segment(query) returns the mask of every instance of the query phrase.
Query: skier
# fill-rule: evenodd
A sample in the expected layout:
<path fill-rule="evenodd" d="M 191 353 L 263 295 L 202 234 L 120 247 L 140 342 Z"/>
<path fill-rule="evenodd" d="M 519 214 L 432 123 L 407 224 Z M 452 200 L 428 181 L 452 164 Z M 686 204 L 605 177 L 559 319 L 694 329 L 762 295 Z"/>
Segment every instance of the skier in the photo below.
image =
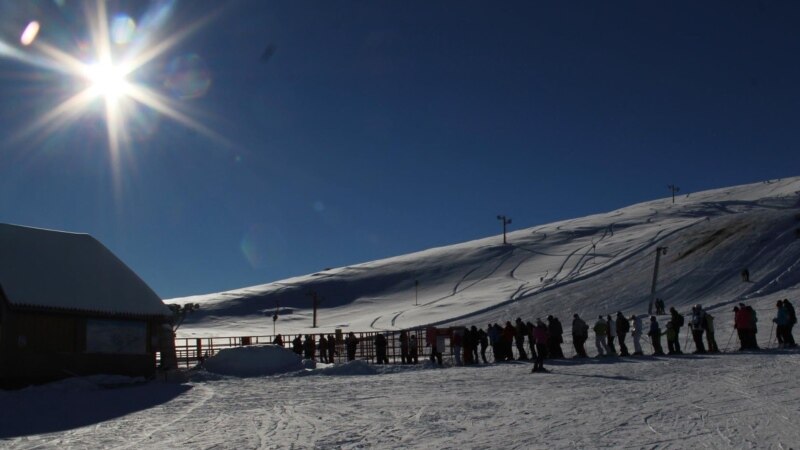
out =
<path fill-rule="evenodd" d="M 493 351 L 495 362 L 500 362 L 504 359 L 502 353 L 500 342 L 500 336 L 499 325 L 495 323 L 496 324 L 488 324 L 487 329 L 487 335 L 488 339 Z"/>
<path fill-rule="evenodd" d="M 607 343 L 608 324 L 604 320 L 602 315 L 600 315 L 594 325 L 593 330 L 595 333 L 595 342 L 598 353 L 598 356 L 604 356 L 609 354 L 609 350 L 606 341 Z"/>
<path fill-rule="evenodd" d="M 535 341 L 533 335 L 533 333 L 535 326 L 532 322 L 529 321 L 525 323 L 527 331 L 529 346 L 529 353 L 530 351 L 529 358 L 531 359 L 535 359 L 537 354 L 535 346 Z"/>
<path fill-rule="evenodd" d="M 750 325 L 749 338 L 751 347 L 756 350 L 760 350 L 757 341 L 757 334 L 758 330 L 757 325 L 758 320 L 756 311 L 749 305 L 745 306 L 745 308 L 750 315 Z"/>
<path fill-rule="evenodd" d="M 668 353 L 670 355 L 677 354 L 678 340 L 678 335 L 676 327 L 672 321 L 668 321 L 665 327 L 666 331 L 662 334 L 665 334 L 667 339 Z"/>
<path fill-rule="evenodd" d="M 348 361 L 354 361 L 359 340 L 352 331 L 347 335 L 349 336 L 345 340 L 345 344 L 347 356 Z"/>
<path fill-rule="evenodd" d="M 525 337 L 527 333 L 527 327 L 518 316 L 515 323 L 515 333 L 514 337 L 517 350 L 519 354 L 519 360 L 528 360 L 528 357 L 525 351 L 524 347 Z"/>
<path fill-rule="evenodd" d="M 556 358 L 554 359 L 564 358 L 564 355 L 560 345 L 563 343 L 563 328 L 560 322 L 556 317 L 549 315 L 547 319 L 548 325 L 548 354 L 550 358 Z"/>
<path fill-rule="evenodd" d="M 797 346 L 793 336 L 792 330 L 795 324 L 797 323 L 796 312 L 793 306 L 788 299 L 783 299 L 783 305 L 787 310 L 789 318 L 789 324 L 787 327 L 787 338 L 789 343 L 789 347 L 795 347 Z"/>
<path fill-rule="evenodd" d="M 282 347 L 284 346 L 284 343 L 281 334 L 277 334 L 273 341 L 273 345 L 276 345 Z"/>
<path fill-rule="evenodd" d="M 783 306 L 783 302 L 779 300 L 776 305 L 777 311 L 776 317 L 771 320 L 776 324 L 776 337 L 778 344 L 778 348 L 787 348 L 788 340 L 786 336 L 786 330 L 789 323 L 789 314 L 787 309 Z"/>
<path fill-rule="evenodd" d="M 738 306 L 734 307 L 734 327 L 740 342 L 740 351 L 750 349 L 749 331 L 751 320 L 749 313 L 742 303 Z"/>
<path fill-rule="evenodd" d="M 453 330 L 451 334 L 451 340 L 452 350 L 454 355 L 455 361 L 455 365 L 460 366 L 462 365 L 461 353 L 462 349 L 462 342 L 463 338 L 461 330 Z"/>
<path fill-rule="evenodd" d="M 665 314 L 665 305 L 663 299 L 659 298 L 657 298 L 655 302 L 656 310 L 656 314 L 660 315 Z"/>
<path fill-rule="evenodd" d="M 470 365 L 474 362 L 473 357 L 475 345 L 472 340 L 472 336 L 469 326 L 463 330 L 462 338 L 463 360 L 464 365 Z"/>
<path fill-rule="evenodd" d="M 399 336 L 401 351 L 401 364 L 407 364 L 409 359 L 409 340 L 406 331 L 401 331 Z"/>
<path fill-rule="evenodd" d="M 503 346 L 503 355 L 506 361 L 514 361 L 513 350 L 512 346 L 514 338 L 516 334 L 516 330 L 509 320 L 506 325 L 503 329 L 501 337 L 501 341 Z"/>
<path fill-rule="evenodd" d="M 333 363 L 335 362 L 334 358 L 338 353 L 337 348 L 336 350 L 337 344 L 336 335 L 331 334 L 328 338 L 328 344 L 329 360 L 332 364 Z"/>
<path fill-rule="evenodd" d="M 618 337 L 620 352 L 620 356 L 629 356 L 628 348 L 625 343 L 625 338 L 630 328 L 630 325 L 628 321 L 621 312 L 618 311 L 615 324 L 616 328 L 616 333 Z"/>
<path fill-rule="evenodd" d="M 374 342 L 376 353 L 377 364 L 388 364 L 389 362 L 388 358 L 386 354 L 387 344 L 387 339 L 385 335 L 379 332 L 375 337 Z"/>
<path fill-rule="evenodd" d="M 609 353 L 615 355 L 617 354 L 616 349 L 614 343 L 615 338 L 617 337 L 616 324 L 611 315 L 609 314 L 607 317 L 607 338 Z"/>
<path fill-rule="evenodd" d="M 484 364 L 487 364 L 486 351 L 489 344 L 488 334 L 482 329 L 478 329 L 478 338 L 480 345 L 480 355 L 482 359 Z"/>
<path fill-rule="evenodd" d="M 741 277 L 743 282 L 749 282 L 750 280 L 750 274 L 748 269 L 746 268 L 741 271 Z"/>
<path fill-rule="evenodd" d="M 297 354 L 298 356 L 302 356 L 303 352 L 303 347 L 302 340 L 300 335 L 298 335 L 292 342 L 292 348 L 293 352 Z"/>
<path fill-rule="evenodd" d="M 475 325 L 472 325 L 469 330 L 470 335 L 472 344 L 471 349 L 472 347 L 472 363 L 476 364 L 480 362 L 479 357 L 479 353 L 478 348 L 480 344 L 480 333 Z"/>
<path fill-rule="evenodd" d="M 444 337 L 439 335 L 436 328 L 430 327 L 426 329 L 426 345 L 431 347 L 431 353 L 429 358 L 432 363 L 437 363 L 441 367 L 443 363 L 442 358 L 442 352 L 445 347 Z"/>
<path fill-rule="evenodd" d="M 304 356 L 305 359 L 314 360 L 315 352 L 315 342 L 314 337 L 310 334 L 306 334 L 305 340 L 303 344 Z"/>
<path fill-rule="evenodd" d="M 675 354 L 683 354 L 680 347 L 680 329 L 684 324 L 684 316 L 679 313 L 673 306 L 670 309 L 671 321 L 675 329 L 676 335 L 676 340 L 675 344 L 676 346 L 675 350 Z"/>
<path fill-rule="evenodd" d="M 573 316 L 574 318 L 572 324 L 572 330 L 573 344 L 576 351 L 576 357 L 588 357 L 585 350 L 585 343 L 588 339 L 588 334 L 589 326 L 581 319 L 577 313 Z"/>
<path fill-rule="evenodd" d="M 706 326 L 705 313 L 702 309 L 701 305 L 697 304 L 692 309 L 692 316 L 690 325 L 696 350 L 692 353 L 698 354 L 702 354 L 706 353 L 705 347 L 703 341 L 703 335 Z"/>
<path fill-rule="evenodd" d="M 634 351 L 633 355 L 638 356 L 643 355 L 643 353 L 640 340 L 642 335 L 642 322 L 640 318 L 635 315 L 631 315 L 630 322 L 633 328 L 632 335 L 634 347 Z"/>
<path fill-rule="evenodd" d="M 543 367 L 544 355 L 547 351 L 546 348 L 548 344 L 548 333 L 547 326 L 538 318 L 534 328 L 533 335 L 536 345 L 537 350 L 534 365 L 532 372 L 547 372 L 547 370 Z"/>
<path fill-rule="evenodd" d="M 411 335 L 409 341 L 409 353 L 410 363 L 417 364 L 418 362 L 418 344 L 417 340 L 416 335 Z"/>
<path fill-rule="evenodd" d="M 663 350 L 661 344 L 661 331 L 659 325 L 657 321 L 656 316 L 651 316 L 651 320 L 648 335 L 651 339 L 651 343 L 654 351 L 653 355 L 659 356 L 660 355 L 664 355 Z"/>
<path fill-rule="evenodd" d="M 327 339 L 324 335 L 320 335 L 319 342 L 319 354 L 320 362 L 324 363 L 328 363 L 327 352 Z"/>
<path fill-rule="evenodd" d="M 719 349 L 715 340 L 714 316 L 705 311 L 706 329 L 706 338 L 708 346 L 708 353 L 719 353 Z"/>

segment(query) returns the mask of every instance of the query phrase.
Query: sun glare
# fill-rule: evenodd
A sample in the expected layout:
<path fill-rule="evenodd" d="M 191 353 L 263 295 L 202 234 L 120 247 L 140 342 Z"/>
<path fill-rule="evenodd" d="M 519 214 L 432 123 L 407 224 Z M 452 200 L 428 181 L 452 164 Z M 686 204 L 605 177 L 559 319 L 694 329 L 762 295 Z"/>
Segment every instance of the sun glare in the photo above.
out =
<path fill-rule="evenodd" d="M 86 35 L 73 36 L 79 44 L 77 49 L 69 52 L 54 45 L 41 32 L 47 21 L 34 20 L 27 23 L 20 36 L 21 49 L 16 48 L 0 39 L 0 58 L 11 58 L 27 63 L 36 68 L 62 74 L 57 80 L 58 86 L 68 86 L 73 95 L 54 105 L 8 139 L 16 141 L 57 131 L 81 121 L 99 117 L 83 113 L 87 111 L 101 112 L 107 133 L 108 145 L 116 188 L 120 187 L 118 174 L 123 157 L 122 152 L 131 148 L 132 139 L 148 138 L 149 124 L 157 123 L 157 117 L 166 117 L 219 142 L 227 143 L 226 139 L 213 132 L 193 118 L 184 102 L 204 96 L 212 82 L 200 56 L 183 54 L 168 56 L 179 43 L 211 21 L 220 11 L 213 12 L 190 23 L 183 24 L 170 19 L 179 0 L 164 0 L 156 2 L 141 15 L 138 22 L 122 11 L 113 11 L 109 17 L 107 0 L 86 0 L 84 4 Z M 153 76 L 152 64 L 148 69 L 149 77 L 142 77 L 139 71 L 158 58 L 168 62 L 155 64 L 157 76 Z M 51 28 L 48 36 L 59 36 L 64 30 Z M 57 5 L 66 13 L 70 6 L 63 2 Z"/>
<path fill-rule="evenodd" d="M 112 63 L 96 63 L 86 67 L 86 77 L 90 84 L 90 88 L 93 94 L 103 98 L 107 101 L 113 101 L 129 94 L 130 90 L 130 86 L 126 79 L 126 73 L 120 67 L 116 66 Z"/>

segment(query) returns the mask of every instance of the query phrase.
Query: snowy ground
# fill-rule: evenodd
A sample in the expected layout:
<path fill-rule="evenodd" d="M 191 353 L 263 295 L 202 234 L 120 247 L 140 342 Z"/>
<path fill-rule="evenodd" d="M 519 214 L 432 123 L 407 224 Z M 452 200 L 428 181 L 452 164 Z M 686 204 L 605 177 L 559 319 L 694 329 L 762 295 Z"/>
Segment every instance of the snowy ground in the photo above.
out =
<path fill-rule="evenodd" d="M 283 449 L 288 448 L 522 448 L 796 448 L 800 440 L 800 393 L 795 384 L 800 365 L 798 352 L 770 352 L 699 356 L 624 358 L 585 361 L 567 360 L 550 364 L 551 374 L 531 374 L 529 363 L 510 363 L 485 366 L 433 368 L 429 366 L 376 368 L 374 375 L 329 376 L 322 370 L 267 377 L 240 378 L 198 373 L 185 385 L 158 382 L 98 390 L 85 386 L 47 386 L 1 393 L 0 447 L 14 449 L 53 448 L 193 448 Z"/>

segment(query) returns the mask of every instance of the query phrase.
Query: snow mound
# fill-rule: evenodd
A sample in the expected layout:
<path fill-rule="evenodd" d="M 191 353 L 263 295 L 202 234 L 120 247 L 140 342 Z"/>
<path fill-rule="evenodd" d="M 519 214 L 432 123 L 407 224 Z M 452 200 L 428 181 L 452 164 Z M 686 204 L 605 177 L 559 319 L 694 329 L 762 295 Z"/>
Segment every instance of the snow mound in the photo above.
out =
<path fill-rule="evenodd" d="M 315 360 L 309 359 L 303 359 L 301 363 L 303 368 L 308 370 L 312 370 L 317 368 L 317 364 Z"/>
<path fill-rule="evenodd" d="M 360 360 L 355 360 L 342 364 L 334 365 L 318 370 L 319 373 L 323 375 L 336 376 L 369 375 L 379 374 L 376 368 L 366 361 Z"/>
<path fill-rule="evenodd" d="M 218 374 L 242 377 L 252 377 L 278 374 L 302 370 L 303 364 L 300 358 L 290 350 L 274 345 L 258 345 L 224 349 L 205 360 L 204 367 L 207 371 Z"/>

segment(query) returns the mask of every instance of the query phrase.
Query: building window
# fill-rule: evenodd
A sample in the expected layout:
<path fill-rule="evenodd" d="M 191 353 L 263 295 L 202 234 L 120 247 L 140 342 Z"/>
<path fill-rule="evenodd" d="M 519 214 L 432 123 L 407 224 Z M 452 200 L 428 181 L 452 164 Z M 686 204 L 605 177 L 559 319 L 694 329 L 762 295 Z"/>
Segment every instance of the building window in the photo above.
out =
<path fill-rule="evenodd" d="M 147 323 L 136 321 L 106 320 L 92 319 L 87 321 L 86 332 L 86 353 L 125 354 L 147 354 Z"/>

